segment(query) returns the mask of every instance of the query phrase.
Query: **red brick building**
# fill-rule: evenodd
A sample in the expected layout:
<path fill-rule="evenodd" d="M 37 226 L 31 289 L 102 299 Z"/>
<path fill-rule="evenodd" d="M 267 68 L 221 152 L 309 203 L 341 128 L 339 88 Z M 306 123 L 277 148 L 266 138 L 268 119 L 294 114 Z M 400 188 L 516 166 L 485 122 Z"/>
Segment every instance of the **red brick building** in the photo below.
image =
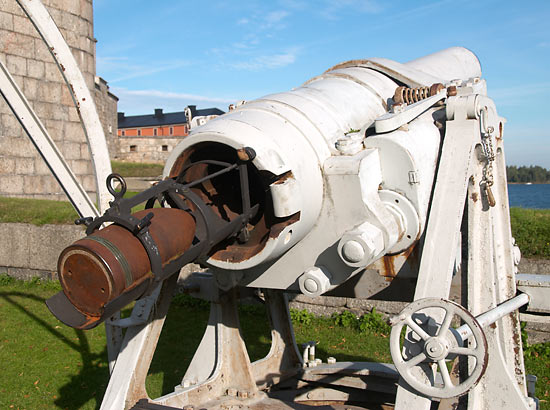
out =
<path fill-rule="evenodd" d="M 169 153 L 181 139 L 188 135 L 190 128 L 201 124 L 201 120 L 207 120 L 225 113 L 217 108 L 198 109 L 193 105 L 189 105 L 183 112 L 164 113 L 162 109 L 155 109 L 154 114 L 147 115 L 125 116 L 123 112 L 118 112 L 118 148 L 116 154 L 111 156 L 115 159 L 133 162 L 140 162 L 163 163 L 167 158 Z"/>

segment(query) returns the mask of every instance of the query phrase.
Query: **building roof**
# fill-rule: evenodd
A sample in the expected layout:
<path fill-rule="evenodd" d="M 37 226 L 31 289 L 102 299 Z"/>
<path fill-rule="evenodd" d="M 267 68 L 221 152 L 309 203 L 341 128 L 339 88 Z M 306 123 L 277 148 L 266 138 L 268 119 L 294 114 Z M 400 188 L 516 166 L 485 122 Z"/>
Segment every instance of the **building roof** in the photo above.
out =
<path fill-rule="evenodd" d="M 118 128 L 120 129 L 129 128 L 162 126 L 187 123 L 187 119 L 184 111 L 169 113 L 163 113 L 163 109 L 155 109 L 154 114 L 144 115 L 126 116 L 121 112 L 118 113 Z M 217 108 L 196 109 L 196 105 L 189 105 L 188 107 L 191 111 L 192 117 L 216 115 L 224 114 L 224 111 Z"/>

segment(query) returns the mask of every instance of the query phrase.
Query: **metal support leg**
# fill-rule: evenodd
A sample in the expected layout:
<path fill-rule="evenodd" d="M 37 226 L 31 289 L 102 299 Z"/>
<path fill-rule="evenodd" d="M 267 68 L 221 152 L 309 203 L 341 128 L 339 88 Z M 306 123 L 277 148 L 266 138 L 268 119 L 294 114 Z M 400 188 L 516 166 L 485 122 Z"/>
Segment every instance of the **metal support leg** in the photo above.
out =
<path fill-rule="evenodd" d="M 468 120 L 465 110 L 455 116 L 462 121 L 448 121 L 446 134 L 443 146 L 428 223 L 414 300 L 430 297 L 448 298 L 458 243 L 466 193 L 473 145 L 475 140 L 479 138 L 479 124 L 477 120 Z M 401 379 L 399 385 L 396 400 L 396 409 L 430 410 L 431 399 L 420 396 Z M 430 369 L 426 368 L 423 373 L 428 374 L 432 373 Z M 426 377 L 419 373 L 418 378 Z"/>
<path fill-rule="evenodd" d="M 473 171 L 473 175 L 470 181 L 468 200 L 468 259 L 467 263 L 468 301 L 468 309 L 474 316 L 485 312 L 514 296 L 516 291 L 513 267 L 511 235 L 509 229 L 509 213 L 505 182 L 504 160 L 502 156 L 502 150 L 498 150 L 496 171 L 501 174 L 495 177 L 497 183 L 493 190 L 497 206 L 491 208 L 479 184 L 482 178 L 482 168 L 478 165 Z M 494 408 L 533 409 L 535 405 L 533 400 L 527 397 L 526 391 L 520 330 L 517 312 L 512 312 L 484 330 L 488 344 L 488 364 L 485 374 L 477 386 L 468 394 L 468 410 Z"/>
<path fill-rule="evenodd" d="M 252 367 L 255 379 L 259 388 L 264 388 L 277 383 L 287 377 L 293 376 L 302 365 L 302 359 L 296 344 L 288 307 L 288 301 L 285 294 L 281 291 L 275 290 L 266 290 L 265 294 L 267 307 L 272 329 L 271 333 L 272 343 L 270 351 L 266 357 L 253 363 Z"/>
<path fill-rule="evenodd" d="M 192 369 L 198 368 L 197 362 L 198 358 L 197 353 L 213 354 L 215 360 L 214 368 L 210 376 L 204 382 L 181 388 L 174 392 L 152 401 L 152 403 L 182 408 L 187 405 L 208 407 L 215 407 L 215 401 L 225 396 L 229 401 L 235 396 L 250 398 L 259 398 L 260 394 L 256 385 L 256 381 L 244 342 L 241 335 L 237 310 L 237 299 L 236 290 L 234 289 L 220 297 L 220 302 L 211 304 L 211 314 L 207 331 L 192 362 Z M 186 378 L 191 378 L 203 379 L 208 370 L 204 373 L 186 372 Z M 204 369 L 208 369 L 209 359 Z"/>
<path fill-rule="evenodd" d="M 157 290 L 158 294 L 158 299 L 151 295 L 153 302 L 146 313 L 148 319 L 146 323 L 130 327 L 126 331 L 120 352 L 117 358 L 100 410 L 125 410 L 134 405 L 138 400 L 148 397 L 145 388 L 145 380 L 161 332 L 171 299 L 177 276 L 175 275 L 163 283 L 161 288 Z"/>

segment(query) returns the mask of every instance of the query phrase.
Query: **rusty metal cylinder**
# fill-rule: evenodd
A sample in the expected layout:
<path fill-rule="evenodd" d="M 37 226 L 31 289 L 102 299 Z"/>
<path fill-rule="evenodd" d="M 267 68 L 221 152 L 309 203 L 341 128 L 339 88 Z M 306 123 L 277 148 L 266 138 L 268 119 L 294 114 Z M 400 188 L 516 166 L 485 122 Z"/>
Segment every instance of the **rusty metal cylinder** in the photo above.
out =
<path fill-rule="evenodd" d="M 117 297 L 141 284 L 152 277 L 151 264 L 144 246 L 134 234 L 123 227 L 114 224 L 99 230 L 67 247 L 61 254 L 58 260 L 59 278 L 65 295 L 79 311 L 87 316 L 100 316 L 105 305 Z M 141 220 L 149 213 L 153 214 L 149 228 L 150 234 L 158 249 L 163 265 L 178 257 L 191 247 L 195 233 L 195 219 L 187 212 L 179 209 L 167 208 L 159 208 L 136 212 L 133 216 Z"/>

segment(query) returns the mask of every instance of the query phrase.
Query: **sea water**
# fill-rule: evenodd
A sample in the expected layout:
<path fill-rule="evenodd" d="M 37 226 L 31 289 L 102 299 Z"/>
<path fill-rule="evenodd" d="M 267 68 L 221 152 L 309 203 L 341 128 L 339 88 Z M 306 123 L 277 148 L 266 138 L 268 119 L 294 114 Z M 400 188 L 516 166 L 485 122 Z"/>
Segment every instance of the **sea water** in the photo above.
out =
<path fill-rule="evenodd" d="M 550 209 L 550 184 L 508 184 L 508 188 L 509 202 L 511 207 L 535 208 L 538 209 Z"/>

